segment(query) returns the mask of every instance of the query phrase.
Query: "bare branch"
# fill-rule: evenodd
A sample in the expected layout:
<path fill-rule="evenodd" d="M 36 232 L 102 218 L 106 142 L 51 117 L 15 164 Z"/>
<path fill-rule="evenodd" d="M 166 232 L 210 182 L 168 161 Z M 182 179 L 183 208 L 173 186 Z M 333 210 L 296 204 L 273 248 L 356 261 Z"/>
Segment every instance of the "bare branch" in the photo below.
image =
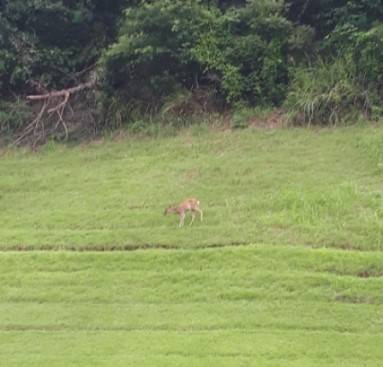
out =
<path fill-rule="evenodd" d="M 60 90 L 55 90 L 46 93 L 34 95 L 29 95 L 25 98 L 30 101 L 42 101 L 42 106 L 39 112 L 32 122 L 23 130 L 21 134 L 14 142 L 15 145 L 20 143 L 22 140 L 32 136 L 34 140 L 33 147 L 40 141 L 45 139 L 46 133 L 53 134 L 61 124 L 65 132 L 65 139 L 67 139 L 69 135 L 69 130 L 64 117 L 64 111 L 68 105 L 72 116 L 74 113 L 69 101 L 72 95 L 85 89 L 89 89 L 94 87 L 96 83 L 96 74 L 92 73 L 89 81 L 77 85 L 73 87 Z M 43 119 L 45 114 L 50 115 L 57 112 L 58 118 L 54 126 L 44 126 L 52 123 L 52 119 Z M 31 85 L 35 86 L 37 90 L 45 92 L 40 83 L 33 81 L 29 81 Z"/>
<path fill-rule="evenodd" d="M 84 89 L 90 88 L 94 87 L 95 83 L 95 79 L 85 83 L 82 83 L 74 87 L 66 89 L 60 90 L 38 95 L 30 95 L 26 97 L 29 100 L 41 100 L 48 99 L 54 97 L 60 97 L 65 96 L 68 92 L 69 94 L 70 95 L 76 93 Z"/>
<path fill-rule="evenodd" d="M 24 130 L 23 134 L 16 139 L 13 143 L 15 145 L 19 144 L 28 134 L 36 129 L 42 117 L 43 116 L 48 104 L 48 101 L 44 101 L 43 105 L 40 111 L 36 117 Z"/>
<path fill-rule="evenodd" d="M 70 95 L 71 94 L 67 91 L 64 91 L 64 97 L 63 101 L 56 106 L 52 108 L 47 111 L 49 115 L 50 114 L 54 112 L 57 111 L 58 111 L 62 108 L 63 111 L 65 107 L 65 106 L 69 99 Z"/>

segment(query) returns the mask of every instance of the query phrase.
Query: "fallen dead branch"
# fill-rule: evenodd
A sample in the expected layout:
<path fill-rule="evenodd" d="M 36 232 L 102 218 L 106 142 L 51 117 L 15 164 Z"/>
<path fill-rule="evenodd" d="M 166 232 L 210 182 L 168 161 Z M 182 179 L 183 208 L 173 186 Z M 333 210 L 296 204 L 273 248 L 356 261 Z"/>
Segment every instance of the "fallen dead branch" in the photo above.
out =
<path fill-rule="evenodd" d="M 91 89 L 95 87 L 96 82 L 95 73 L 93 76 L 90 81 L 82 83 L 70 88 L 48 92 L 41 94 L 27 96 L 26 100 L 35 102 L 39 101 L 42 102 L 41 108 L 34 119 L 22 130 L 18 137 L 14 140 L 13 144 L 18 145 L 27 139 L 32 141 L 32 146 L 34 147 L 40 142 L 46 140 L 46 134 L 52 135 L 56 133 L 60 126 L 64 129 L 65 137 L 67 140 L 69 132 L 65 117 L 66 107 L 70 110 L 73 116 L 73 110 L 69 102 L 72 96 L 86 89 Z M 52 118 L 55 114 L 56 119 Z"/>

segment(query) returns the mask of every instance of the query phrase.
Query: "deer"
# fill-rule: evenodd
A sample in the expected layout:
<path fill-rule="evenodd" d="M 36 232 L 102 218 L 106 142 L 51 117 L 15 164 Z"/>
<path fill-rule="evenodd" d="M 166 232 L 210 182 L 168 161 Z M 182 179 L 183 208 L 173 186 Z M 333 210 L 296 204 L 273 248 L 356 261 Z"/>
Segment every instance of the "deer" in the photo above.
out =
<path fill-rule="evenodd" d="M 167 207 L 164 212 L 164 216 L 170 213 L 175 213 L 179 215 L 180 219 L 179 226 L 177 227 L 183 227 L 186 214 L 187 211 L 190 211 L 191 213 L 192 218 L 190 223 L 188 224 L 191 225 L 194 221 L 196 213 L 199 213 L 201 223 L 203 220 L 203 211 L 199 208 L 200 202 L 198 199 L 194 198 L 190 198 L 183 200 L 179 205 L 175 206 Z"/>

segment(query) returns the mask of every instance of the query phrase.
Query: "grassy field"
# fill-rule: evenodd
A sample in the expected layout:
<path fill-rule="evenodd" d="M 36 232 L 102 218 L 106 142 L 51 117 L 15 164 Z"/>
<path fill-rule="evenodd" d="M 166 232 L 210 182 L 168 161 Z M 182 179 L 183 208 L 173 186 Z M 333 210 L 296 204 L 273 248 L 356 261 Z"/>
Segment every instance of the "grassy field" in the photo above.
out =
<path fill-rule="evenodd" d="M 197 128 L 188 130 L 176 137 L 138 140 L 130 138 L 117 142 L 107 141 L 69 148 L 50 144 L 37 154 L 4 151 L 0 164 L 1 180 L 0 247 L 4 249 L 31 248 L 37 249 L 94 248 L 102 249 L 144 246 L 171 247 L 193 247 L 253 243 L 323 246 L 352 249 L 381 250 L 383 245 L 383 128 L 358 128 L 323 130 L 286 129 L 282 130 L 248 130 L 236 132 L 208 132 Z M 180 230 L 176 229 L 177 217 L 163 217 L 164 207 L 189 196 L 197 196 L 201 201 L 205 214 L 205 221 Z"/>
<path fill-rule="evenodd" d="M 201 126 L 184 131 L 175 137 L 105 140 L 73 147 L 49 144 L 36 153 L 19 150 L 3 150 L 0 162 L 0 366 L 12 367 L 137 366 L 217 366 L 298 367 L 317 366 L 378 367 L 383 363 L 383 128 L 361 127 L 325 130 L 286 129 L 209 132 Z M 164 207 L 188 196 L 197 196 L 202 202 L 205 220 L 178 230 L 176 216 L 163 216 Z"/>
<path fill-rule="evenodd" d="M 174 250 L 141 250 L 133 252 L 86 253 L 45 252 L 5 253 L 1 254 L 0 293 L 0 366 L 10 366 L 214 366 L 380 366 L 383 358 L 383 254 L 283 246 L 252 245 L 214 249 Z"/>

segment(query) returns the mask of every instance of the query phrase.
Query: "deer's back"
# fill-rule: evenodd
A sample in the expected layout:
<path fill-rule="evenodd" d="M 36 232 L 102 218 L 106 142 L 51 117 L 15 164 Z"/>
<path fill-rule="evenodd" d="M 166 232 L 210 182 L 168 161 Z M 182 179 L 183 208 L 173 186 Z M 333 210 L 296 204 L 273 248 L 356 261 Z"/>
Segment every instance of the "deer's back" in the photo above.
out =
<path fill-rule="evenodd" d="M 180 205 L 180 208 L 183 208 L 185 210 L 192 209 L 198 207 L 200 202 L 199 201 L 198 199 L 194 198 L 190 198 L 183 200 Z"/>

